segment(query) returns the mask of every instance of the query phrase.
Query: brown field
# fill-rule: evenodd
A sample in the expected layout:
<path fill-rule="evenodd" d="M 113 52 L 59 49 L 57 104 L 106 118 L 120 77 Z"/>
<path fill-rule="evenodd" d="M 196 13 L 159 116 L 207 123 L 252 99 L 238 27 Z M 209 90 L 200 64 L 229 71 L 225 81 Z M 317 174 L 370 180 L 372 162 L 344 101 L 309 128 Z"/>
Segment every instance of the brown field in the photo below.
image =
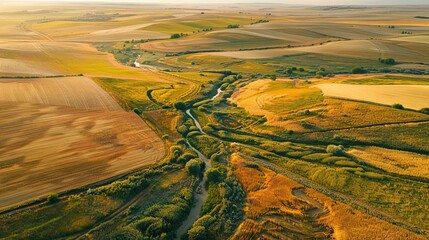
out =
<path fill-rule="evenodd" d="M 47 195 L 53 192 L 59 192 L 95 182 L 145 166 L 152 164 L 164 156 L 164 145 L 157 135 L 135 114 L 124 112 L 114 100 L 90 79 L 83 77 L 70 77 L 68 78 L 29 79 L 8 79 L 0 80 L 0 133 L 3 137 L 0 141 L 0 148 L 2 153 L 0 157 L 0 209 L 5 208 Z M 24 90 L 27 94 L 18 94 Z"/>
<path fill-rule="evenodd" d="M 312 189 L 306 188 L 294 181 L 234 154 L 230 159 L 235 169 L 234 173 L 242 184 L 247 194 L 246 218 L 232 238 L 233 239 L 278 239 L 285 238 L 298 239 L 331 238 L 340 240 L 359 239 L 368 239 L 368 235 L 373 239 L 426 239 L 422 236 L 415 234 L 404 229 L 354 209 L 347 205 L 336 201 Z M 297 217 L 302 221 L 296 222 Z"/>
<path fill-rule="evenodd" d="M 339 84 L 321 84 L 316 86 L 321 89 L 326 96 L 364 101 L 373 102 L 387 105 L 391 105 L 396 103 L 400 103 L 406 108 L 418 110 L 428 107 L 429 101 L 429 86 L 418 85 L 420 86 L 412 85 L 361 85 Z"/>
<path fill-rule="evenodd" d="M 207 53 L 212 55 L 243 59 L 255 59 L 272 58 L 287 55 L 293 55 L 307 53 L 311 53 L 343 57 L 373 59 L 392 57 L 400 61 L 404 61 L 423 62 L 428 63 L 429 55 L 429 47 L 425 44 L 413 42 L 403 42 L 379 40 L 350 40 L 346 41 L 331 42 L 321 45 L 303 47 L 276 49 L 239 51 Z"/>
<path fill-rule="evenodd" d="M 23 102 L 48 105 L 58 105 L 72 107 L 77 109 L 96 110 L 102 110 L 121 111 L 120 106 L 100 87 L 93 81 L 85 77 L 65 77 L 61 78 L 46 78 L 24 79 L 0 79 L 0 102 Z"/>
<path fill-rule="evenodd" d="M 429 156 L 415 153 L 383 148 L 375 147 L 356 147 L 347 152 L 360 160 L 389 172 L 395 173 L 403 175 L 413 176 L 425 178 L 429 178 Z"/>

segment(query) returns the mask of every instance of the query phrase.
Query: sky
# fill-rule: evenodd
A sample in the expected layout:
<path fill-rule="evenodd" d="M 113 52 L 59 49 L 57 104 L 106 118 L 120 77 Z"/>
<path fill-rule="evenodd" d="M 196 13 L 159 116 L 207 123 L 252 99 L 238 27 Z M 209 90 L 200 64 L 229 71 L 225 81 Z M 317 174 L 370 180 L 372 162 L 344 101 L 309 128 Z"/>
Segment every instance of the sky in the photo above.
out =
<path fill-rule="evenodd" d="M 429 0 L 298 0 L 300 1 L 294 0 L 115 0 L 50 0 L 22 0 L 20 1 L 33 2 L 38 2 L 42 1 L 51 2 L 114 2 L 118 3 L 122 2 L 145 3 L 155 3 L 170 4 L 189 3 L 193 3 L 200 4 L 204 3 L 208 4 L 213 3 L 252 3 L 256 2 L 265 3 L 282 3 L 286 4 L 315 5 L 394 5 L 403 5 L 422 4 L 429 5 Z"/>

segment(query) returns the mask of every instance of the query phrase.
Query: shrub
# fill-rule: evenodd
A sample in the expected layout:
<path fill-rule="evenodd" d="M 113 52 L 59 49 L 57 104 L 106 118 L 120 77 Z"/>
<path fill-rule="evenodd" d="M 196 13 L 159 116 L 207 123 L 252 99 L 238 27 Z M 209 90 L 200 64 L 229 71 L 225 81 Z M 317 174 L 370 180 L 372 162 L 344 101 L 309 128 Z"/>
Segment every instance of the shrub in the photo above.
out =
<path fill-rule="evenodd" d="M 201 166 L 199 162 L 195 159 L 192 159 L 186 163 L 185 168 L 191 175 L 198 176 L 201 170 Z"/>
<path fill-rule="evenodd" d="M 337 145 L 328 145 L 326 149 L 327 154 L 328 153 L 331 153 L 336 156 L 339 156 L 344 155 L 344 147 L 341 145 L 335 146 Z"/>
<path fill-rule="evenodd" d="M 379 61 L 382 63 L 390 65 L 394 65 L 396 62 L 393 58 L 381 59 L 380 57 Z"/>
<path fill-rule="evenodd" d="M 184 102 L 180 101 L 178 102 L 177 102 L 173 104 L 174 108 L 178 109 L 179 110 L 186 110 L 186 104 Z"/>
<path fill-rule="evenodd" d="M 134 108 L 133 111 L 135 113 L 138 115 L 141 115 L 142 113 L 138 108 Z"/>
<path fill-rule="evenodd" d="M 351 70 L 352 74 L 360 74 L 367 73 L 367 71 L 362 67 L 356 67 Z"/>
<path fill-rule="evenodd" d="M 169 139 L 169 135 L 168 134 L 164 134 L 162 137 L 163 140 L 168 140 Z"/>
<path fill-rule="evenodd" d="M 60 201 L 60 199 L 58 195 L 59 194 L 50 194 L 49 196 L 48 194 L 47 200 L 49 204 L 52 204 Z"/>
<path fill-rule="evenodd" d="M 200 165 L 200 169 L 203 170 L 205 169 L 206 165 L 206 163 L 200 158 L 196 158 L 193 160 L 196 160 Z"/>
<path fill-rule="evenodd" d="M 176 33 L 171 35 L 171 39 L 176 39 L 181 37 L 181 34 Z"/>
<path fill-rule="evenodd" d="M 240 25 L 238 24 L 231 24 L 226 27 L 230 29 L 233 28 L 239 28 Z"/>
<path fill-rule="evenodd" d="M 429 108 L 422 108 L 419 112 L 426 114 L 429 114 Z"/>
<path fill-rule="evenodd" d="M 203 240 L 207 239 L 208 236 L 206 228 L 202 226 L 198 226 L 191 228 L 188 232 L 188 239 L 191 240 Z"/>
<path fill-rule="evenodd" d="M 220 182 L 222 178 L 222 174 L 218 168 L 211 168 L 206 171 L 206 176 L 209 183 L 216 183 Z"/>
<path fill-rule="evenodd" d="M 393 103 L 392 108 L 399 109 L 404 109 L 403 105 L 396 103 L 398 104 L 394 104 Z"/>
<path fill-rule="evenodd" d="M 184 164 L 188 162 L 188 161 L 192 159 L 197 158 L 197 156 L 193 153 L 186 153 L 184 154 L 178 158 L 178 162 Z"/>

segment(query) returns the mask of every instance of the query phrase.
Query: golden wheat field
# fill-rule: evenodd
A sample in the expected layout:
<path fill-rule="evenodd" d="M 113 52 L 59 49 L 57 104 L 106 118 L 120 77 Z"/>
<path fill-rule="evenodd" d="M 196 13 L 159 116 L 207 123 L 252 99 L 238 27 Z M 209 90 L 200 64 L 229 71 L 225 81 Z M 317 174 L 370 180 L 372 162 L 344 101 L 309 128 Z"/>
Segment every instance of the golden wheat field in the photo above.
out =
<path fill-rule="evenodd" d="M 338 84 L 321 84 L 316 86 L 320 88 L 325 96 L 356 100 L 372 102 L 388 105 L 392 105 L 397 103 L 401 104 L 406 108 L 419 110 L 428 106 L 429 102 L 429 86 L 403 85 L 360 85 Z"/>
<path fill-rule="evenodd" d="M 1 137 L 0 146 L 2 153 L 0 157 L 0 178 L 2 183 L 0 189 L 0 208 L 4 208 L 53 193 L 71 189 L 108 178 L 134 169 L 152 164 L 161 159 L 164 154 L 163 142 L 159 138 L 136 114 L 124 112 L 112 98 L 90 79 L 83 77 L 64 77 L 66 78 L 4 79 L 0 80 L 0 126 Z M 24 90 L 28 94 L 21 94 Z"/>

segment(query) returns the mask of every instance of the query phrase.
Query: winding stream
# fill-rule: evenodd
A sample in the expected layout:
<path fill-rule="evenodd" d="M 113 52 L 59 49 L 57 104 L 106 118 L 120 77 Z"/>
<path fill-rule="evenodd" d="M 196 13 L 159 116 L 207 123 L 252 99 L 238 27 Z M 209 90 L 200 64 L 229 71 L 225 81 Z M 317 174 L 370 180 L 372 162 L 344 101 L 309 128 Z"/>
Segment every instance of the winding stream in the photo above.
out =
<path fill-rule="evenodd" d="M 141 65 L 138 61 L 140 57 L 140 56 L 139 54 L 134 63 L 134 65 L 135 67 L 140 68 L 141 66 Z"/>
<path fill-rule="evenodd" d="M 211 100 L 215 100 L 222 92 L 225 92 L 219 87 L 217 90 L 217 94 L 211 98 Z"/>
<path fill-rule="evenodd" d="M 176 240 L 180 239 L 181 236 L 187 232 L 187 231 L 200 216 L 202 209 L 202 207 L 206 199 L 208 194 L 205 188 L 205 184 L 207 181 L 205 174 L 203 178 L 198 187 L 197 193 L 195 196 L 195 203 L 190 211 L 190 213 L 176 232 Z M 198 156 L 201 159 L 205 162 L 206 166 L 205 170 L 209 169 L 211 166 L 210 160 L 199 151 L 191 145 L 187 139 L 185 140 L 188 145 Z M 187 109 L 185 112 L 191 118 L 198 129 L 202 134 L 207 134 L 203 130 L 200 123 L 198 121 L 191 113 L 191 109 Z M 219 87 L 216 95 L 211 98 L 211 100 L 215 100 L 223 91 Z"/>
<path fill-rule="evenodd" d="M 194 116 L 192 115 L 191 110 L 192 109 L 187 109 L 186 112 L 187 115 L 191 117 L 194 122 L 196 126 L 202 134 L 206 134 L 202 129 L 201 125 L 200 124 Z"/>

